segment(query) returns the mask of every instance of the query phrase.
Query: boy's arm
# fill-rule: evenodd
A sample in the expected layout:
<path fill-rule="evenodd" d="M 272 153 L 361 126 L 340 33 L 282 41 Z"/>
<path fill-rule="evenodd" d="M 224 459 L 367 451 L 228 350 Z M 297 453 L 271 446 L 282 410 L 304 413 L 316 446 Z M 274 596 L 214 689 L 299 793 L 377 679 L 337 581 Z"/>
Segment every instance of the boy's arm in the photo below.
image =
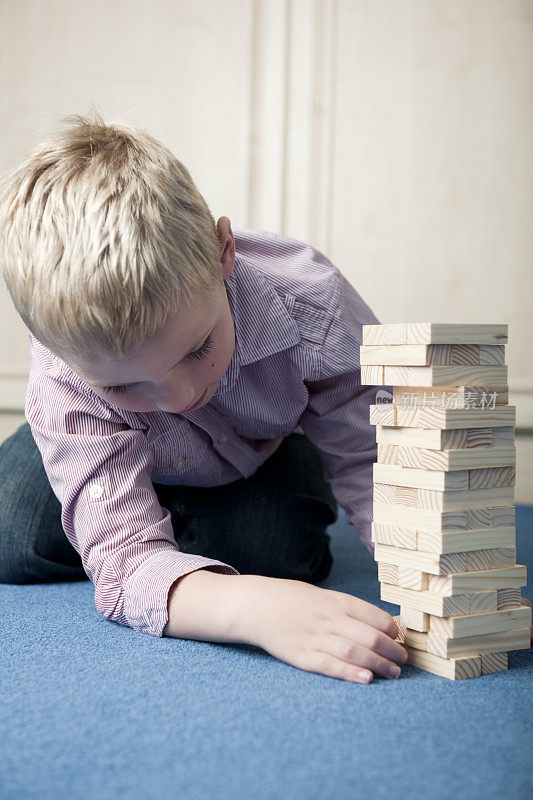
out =
<path fill-rule="evenodd" d="M 174 538 L 170 512 L 160 505 L 150 478 L 152 457 L 144 431 L 130 428 L 120 416 L 92 392 L 82 391 L 76 380 L 63 370 L 53 375 L 33 366 L 26 394 L 26 415 L 52 489 L 62 506 L 61 521 L 65 534 L 80 556 L 86 573 L 95 586 L 95 603 L 98 611 L 105 618 L 155 636 L 161 636 L 168 619 L 167 613 L 168 593 L 175 581 L 190 572 L 204 568 L 232 575 L 239 575 L 236 569 L 218 560 L 181 552 Z"/>
<path fill-rule="evenodd" d="M 241 575 L 232 567 L 215 560 L 180 552 L 175 542 L 169 511 L 160 507 L 150 478 L 151 456 L 143 430 L 131 429 L 114 409 L 79 384 L 76 378 L 61 371 L 52 375 L 29 373 L 26 412 L 53 490 L 62 505 L 62 522 L 66 535 L 80 555 L 87 575 L 95 585 L 95 603 L 102 616 L 144 633 L 214 641 L 250 643 L 299 668 L 356 681 L 369 681 L 373 670 L 385 675 L 406 657 L 406 652 L 391 638 L 398 630 L 389 614 L 357 598 L 323 589 L 304 582 L 252 575 Z"/>
<path fill-rule="evenodd" d="M 346 512 L 348 520 L 356 528 L 361 539 L 372 555 L 374 546 L 371 540 L 371 530 L 373 495 L 373 465 L 377 459 L 376 428 L 369 421 L 369 405 L 375 403 L 376 392 L 381 388 L 392 392 L 392 387 L 361 386 L 360 357 L 363 324 L 379 324 L 379 320 L 345 277 L 339 272 L 339 294 L 332 320 L 319 353 L 320 368 L 317 380 L 304 381 L 309 393 L 308 405 L 299 422 L 304 432 L 321 452 L 324 476 L 330 484 L 336 499 Z"/>

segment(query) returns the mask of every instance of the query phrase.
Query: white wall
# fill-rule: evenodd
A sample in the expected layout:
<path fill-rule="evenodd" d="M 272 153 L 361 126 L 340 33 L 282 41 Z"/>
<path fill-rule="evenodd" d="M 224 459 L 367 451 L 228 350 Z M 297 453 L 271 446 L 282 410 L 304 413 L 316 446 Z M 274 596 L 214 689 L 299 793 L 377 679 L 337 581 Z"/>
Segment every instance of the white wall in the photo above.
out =
<path fill-rule="evenodd" d="M 1 71 L 0 76 L 0 169 L 4 171 L 20 161 L 27 148 L 52 133 L 61 116 L 97 105 L 108 119 L 123 116 L 138 121 L 170 147 L 188 167 L 216 217 L 228 215 L 234 225 L 274 230 L 307 240 L 324 251 L 341 268 L 382 321 L 508 322 L 510 335 L 507 351 L 511 390 L 520 390 L 519 424 L 533 426 L 533 376 L 529 322 L 533 283 L 530 264 L 533 240 L 533 6 L 532 0 L 140 0 L 46 0 L 0 0 Z M 0 293 L 0 407 L 22 409 L 29 361 L 26 332 L 2 283 Z"/>

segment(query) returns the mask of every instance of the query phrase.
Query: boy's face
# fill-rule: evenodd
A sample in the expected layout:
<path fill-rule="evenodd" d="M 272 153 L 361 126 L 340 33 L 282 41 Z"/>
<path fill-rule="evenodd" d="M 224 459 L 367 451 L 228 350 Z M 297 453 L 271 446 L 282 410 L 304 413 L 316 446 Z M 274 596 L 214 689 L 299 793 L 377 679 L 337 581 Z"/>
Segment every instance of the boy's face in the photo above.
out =
<path fill-rule="evenodd" d="M 220 283 L 212 293 L 199 298 L 186 309 L 174 314 L 154 338 L 145 341 L 137 351 L 123 359 L 117 360 L 104 356 L 90 362 L 81 360 L 74 355 L 63 359 L 99 396 L 114 405 L 130 411 L 165 411 L 171 413 L 182 413 L 194 405 L 205 405 L 214 394 L 231 361 L 235 343 L 234 325 L 223 280 L 231 274 L 235 261 L 234 238 L 227 218 L 221 218 L 217 225 L 219 236 L 224 245 Z M 114 391 L 105 387 L 118 387 Z"/>

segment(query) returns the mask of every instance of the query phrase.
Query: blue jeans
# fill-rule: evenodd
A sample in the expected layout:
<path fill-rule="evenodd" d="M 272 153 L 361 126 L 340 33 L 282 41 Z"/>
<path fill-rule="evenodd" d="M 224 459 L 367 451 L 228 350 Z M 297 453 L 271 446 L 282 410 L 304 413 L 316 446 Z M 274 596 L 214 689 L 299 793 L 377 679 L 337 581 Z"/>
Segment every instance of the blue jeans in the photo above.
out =
<path fill-rule="evenodd" d="M 276 452 L 249 477 L 216 487 L 165 486 L 153 482 L 161 506 L 170 510 L 175 539 L 181 551 L 218 559 L 234 567 L 241 573 L 302 580 L 312 583 L 321 582 L 329 573 L 332 563 L 327 527 L 338 518 L 338 507 L 330 486 L 324 479 L 319 451 L 304 434 L 294 433 L 284 439 Z M 28 422 L 24 424 L 0 445 L 0 583 L 24 584 L 37 582 L 87 579 L 80 557 L 65 535 L 61 520 L 61 505 L 52 490 Z"/>

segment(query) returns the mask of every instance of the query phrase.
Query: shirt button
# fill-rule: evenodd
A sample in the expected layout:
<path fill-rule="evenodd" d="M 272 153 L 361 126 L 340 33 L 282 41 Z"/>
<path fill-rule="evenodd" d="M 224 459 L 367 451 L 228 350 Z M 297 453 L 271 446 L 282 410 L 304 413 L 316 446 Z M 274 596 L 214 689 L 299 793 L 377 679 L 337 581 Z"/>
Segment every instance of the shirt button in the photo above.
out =
<path fill-rule="evenodd" d="M 179 458 L 175 460 L 173 466 L 174 464 L 175 469 L 178 470 L 182 469 L 185 464 L 186 459 L 183 457 L 179 457 Z"/>
<path fill-rule="evenodd" d="M 222 433 L 218 438 L 219 443 L 223 443 L 222 444 L 226 442 L 228 438 L 228 434 L 226 433 Z"/>
<path fill-rule="evenodd" d="M 103 494 L 104 490 L 103 485 L 95 483 L 90 485 L 89 489 L 89 493 L 90 497 L 96 499 L 100 498 Z"/>

